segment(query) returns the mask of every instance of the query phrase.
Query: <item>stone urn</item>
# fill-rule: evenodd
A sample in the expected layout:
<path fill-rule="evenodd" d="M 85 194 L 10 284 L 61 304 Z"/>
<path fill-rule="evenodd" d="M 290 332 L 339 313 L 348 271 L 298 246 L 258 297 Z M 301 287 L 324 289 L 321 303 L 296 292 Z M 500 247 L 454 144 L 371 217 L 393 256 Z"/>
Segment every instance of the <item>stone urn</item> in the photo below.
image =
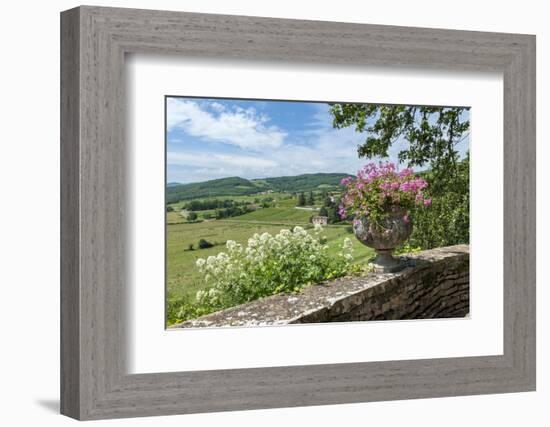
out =
<path fill-rule="evenodd" d="M 400 209 L 395 209 L 388 213 L 386 218 L 377 226 L 366 219 L 356 219 L 353 223 L 353 227 L 356 238 L 363 244 L 375 250 L 377 254 L 373 264 L 376 272 L 395 272 L 403 269 L 406 265 L 405 261 L 393 257 L 392 252 L 409 238 L 412 232 L 413 226 L 411 220 L 406 216 L 408 211 Z"/>

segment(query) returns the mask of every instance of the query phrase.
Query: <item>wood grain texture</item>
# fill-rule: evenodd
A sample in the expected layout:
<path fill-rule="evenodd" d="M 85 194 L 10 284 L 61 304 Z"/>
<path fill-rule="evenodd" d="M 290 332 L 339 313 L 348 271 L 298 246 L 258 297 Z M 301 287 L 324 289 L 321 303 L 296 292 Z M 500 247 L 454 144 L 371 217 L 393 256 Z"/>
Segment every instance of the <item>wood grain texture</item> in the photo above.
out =
<path fill-rule="evenodd" d="M 535 390 L 535 36 L 400 27 L 92 7 L 85 6 L 62 13 L 62 92 L 61 96 L 62 224 L 62 304 L 62 366 L 61 389 L 62 413 L 78 419 L 93 419 L 252 409 Z M 126 164 L 124 55 L 128 53 L 172 54 L 193 57 L 291 62 L 296 65 L 317 63 L 347 66 L 384 65 L 457 70 L 483 70 L 504 72 L 504 133 L 504 355 L 497 356 L 381 362 L 128 375 L 125 366 L 126 354 L 125 297 L 130 273 L 125 259 L 129 236 L 123 219 L 126 203 Z"/>
<path fill-rule="evenodd" d="M 80 385 L 79 378 L 80 370 L 79 321 L 80 317 L 79 260 L 79 148 L 79 79 L 79 15 L 78 10 L 67 11 L 61 23 L 61 76 L 62 99 L 60 115 L 62 125 L 60 131 L 61 140 L 60 161 L 62 166 L 61 181 L 61 240 L 60 244 L 61 252 L 61 296 L 60 300 L 61 314 L 61 371 L 60 385 L 61 389 L 61 412 L 76 418 L 80 413 Z"/>

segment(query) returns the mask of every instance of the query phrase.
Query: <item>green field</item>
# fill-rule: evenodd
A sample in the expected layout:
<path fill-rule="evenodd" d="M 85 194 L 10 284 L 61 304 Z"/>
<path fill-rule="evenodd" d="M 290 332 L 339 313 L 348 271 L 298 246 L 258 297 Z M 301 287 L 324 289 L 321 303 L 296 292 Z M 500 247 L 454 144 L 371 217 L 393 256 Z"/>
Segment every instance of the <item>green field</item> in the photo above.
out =
<path fill-rule="evenodd" d="M 283 194 L 269 194 L 278 199 L 275 207 L 263 208 L 243 215 L 221 220 L 210 220 L 194 223 L 187 223 L 184 218 L 177 212 L 168 212 L 167 217 L 167 277 L 168 299 L 180 298 L 185 295 L 194 296 L 197 290 L 204 288 L 204 284 L 196 268 L 195 263 L 198 258 L 205 258 L 225 250 L 225 242 L 231 239 L 243 244 L 255 233 L 269 232 L 274 235 L 284 228 L 291 228 L 296 225 L 309 226 L 309 217 L 317 211 L 299 209 L 295 209 L 296 200 Z M 339 251 L 345 237 L 352 237 L 344 225 L 330 225 L 325 227 L 322 235 L 326 236 L 330 253 L 336 255 Z M 372 250 L 362 245 L 353 238 L 354 262 L 364 262 L 373 255 Z M 197 241 L 202 238 L 216 245 L 212 248 L 204 249 L 197 249 Z M 189 244 L 194 244 L 196 250 L 188 250 Z"/>
<path fill-rule="evenodd" d="M 304 224 L 308 224 L 310 216 L 314 215 L 317 211 L 310 210 L 296 209 L 292 207 L 273 207 L 269 208 L 264 208 L 239 216 L 234 217 L 229 220 L 237 222 L 256 222 L 272 224 L 288 224 L 293 225 Z"/>
<path fill-rule="evenodd" d="M 166 214 L 167 230 L 167 294 L 169 301 L 178 301 L 194 299 L 197 291 L 207 287 L 196 267 L 196 260 L 220 253 L 226 250 L 225 244 L 229 239 L 245 245 L 252 234 L 268 232 L 273 235 L 279 233 L 283 229 L 292 229 L 296 224 L 311 230 L 310 217 L 318 214 L 329 193 L 336 196 L 339 191 L 338 185 L 344 174 L 312 174 L 293 177 L 282 177 L 248 181 L 237 177 L 209 181 L 201 183 L 169 186 L 167 190 L 168 205 L 173 211 Z M 240 206 L 244 206 L 253 211 L 243 214 L 233 213 L 229 216 L 222 215 L 224 208 L 220 210 L 221 219 L 215 219 L 218 209 L 205 209 L 213 204 L 204 203 L 205 210 L 193 210 L 197 215 L 197 221 L 189 223 L 187 216 L 192 201 L 208 202 L 214 200 L 224 201 L 231 200 Z M 347 224 L 325 226 L 322 236 L 326 237 L 326 243 L 329 247 L 329 254 L 337 256 L 340 251 L 345 237 L 353 237 Z M 359 243 L 356 239 L 352 239 L 354 248 L 354 263 L 363 263 L 373 255 L 373 251 Z M 303 193 L 307 199 L 306 204 L 311 203 L 310 192 L 314 195 L 313 205 L 297 208 L 298 194 Z M 215 246 L 205 249 L 200 249 L 198 243 L 200 239 L 204 239 Z M 195 209 L 200 209 L 200 205 L 195 204 Z"/>

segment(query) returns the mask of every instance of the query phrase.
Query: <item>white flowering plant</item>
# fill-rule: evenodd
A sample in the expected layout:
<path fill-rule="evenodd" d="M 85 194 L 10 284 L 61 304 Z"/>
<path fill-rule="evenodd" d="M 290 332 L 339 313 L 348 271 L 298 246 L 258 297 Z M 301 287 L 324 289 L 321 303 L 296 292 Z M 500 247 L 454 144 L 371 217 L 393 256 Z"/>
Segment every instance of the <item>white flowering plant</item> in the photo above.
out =
<path fill-rule="evenodd" d="M 245 246 L 230 240 L 226 242 L 226 250 L 216 255 L 198 259 L 195 263 L 208 287 L 197 292 L 195 302 L 186 305 L 184 310 L 177 317 L 183 320 L 251 301 L 255 299 L 283 292 L 297 292 L 305 286 L 345 275 L 349 272 L 353 260 L 351 239 L 346 238 L 337 256 L 329 255 L 328 246 L 322 243 L 322 226 L 316 225 L 312 234 L 308 233 L 304 228 L 297 226 L 290 230 L 284 229 L 274 236 L 268 233 L 252 235 Z"/>

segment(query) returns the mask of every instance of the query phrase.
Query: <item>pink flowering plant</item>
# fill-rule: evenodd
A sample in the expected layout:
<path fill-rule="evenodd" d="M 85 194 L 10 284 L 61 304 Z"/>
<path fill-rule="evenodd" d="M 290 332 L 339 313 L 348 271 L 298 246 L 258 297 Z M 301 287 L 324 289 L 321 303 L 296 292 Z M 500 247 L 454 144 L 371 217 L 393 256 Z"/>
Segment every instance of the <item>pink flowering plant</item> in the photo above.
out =
<path fill-rule="evenodd" d="M 396 165 L 390 162 L 371 163 L 364 166 L 357 174 L 357 178 L 347 177 L 340 182 L 346 188 L 339 207 L 339 214 L 342 219 L 353 217 L 355 222 L 365 219 L 377 226 L 381 226 L 382 222 L 390 213 L 403 212 L 405 221 L 409 221 L 408 214 L 409 210 L 416 206 L 428 206 L 432 203 L 430 198 L 425 197 L 423 190 L 427 188 L 428 184 L 423 178 L 416 176 L 411 168 L 406 168 L 398 171 Z"/>

